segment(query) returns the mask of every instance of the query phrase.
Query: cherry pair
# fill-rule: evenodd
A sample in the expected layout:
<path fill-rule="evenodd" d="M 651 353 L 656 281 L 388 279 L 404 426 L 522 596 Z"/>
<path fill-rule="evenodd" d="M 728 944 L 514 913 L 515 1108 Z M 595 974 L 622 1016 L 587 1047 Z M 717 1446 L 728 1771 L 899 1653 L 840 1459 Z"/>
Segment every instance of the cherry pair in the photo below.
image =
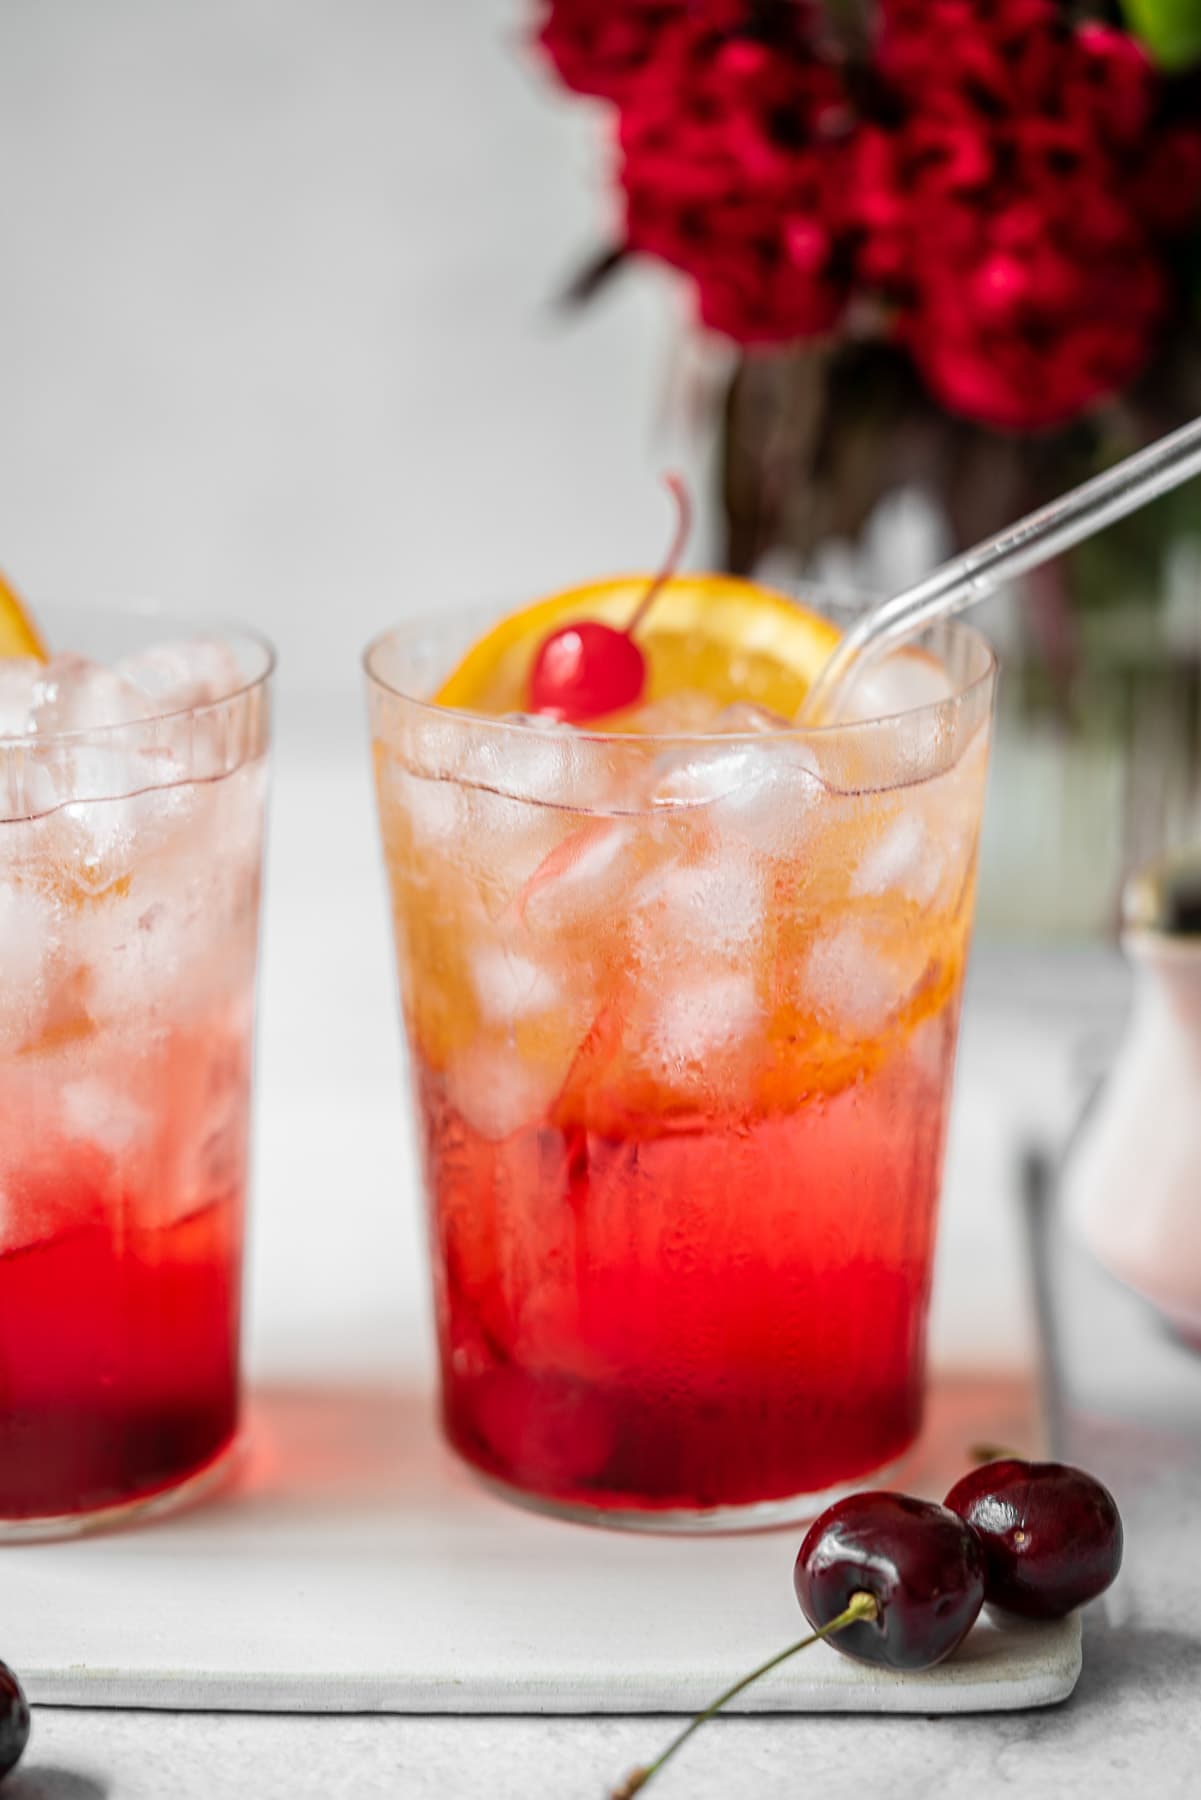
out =
<path fill-rule="evenodd" d="M 1091 1475 L 1068 1465 L 1006 1458 L 979 1467 L 954 1484 L 942 1505 L 890 1492 L 856 1493 L 832 1505 L 813 1523 L 802 1544 L 793 1573 L 797 1598 L 814 1631 L 738 1681 L 685 1728 L 655 1763 L 631 1773 L 612 1800 L 631 1800 L 703 1722 L 754 1681 L 820 1638 L 856 1660 L 902 1671 L 924 1671 L 944 1659 L 962 1642 L 985 1604 L 1034 1620 L 1058 1619 L 1105 1591 L 1120 1570 L 1123 1542 L 1121 1519 L 1111 1493 Z"/>
<path fill-rule="evenodd" d="M 875 1609 L 835 1632 L 833 1646 L 857 1659 L 907 1670 L 930 1668 L 958 1647 L 985 1602 L 1012 1614 L 1043 1620 L 1060 1618 L 1108 1588 L 1120 1569 L 1123 1530 L 1116 1505 L 1107 1489 L 1092 1476 L 1066 1465 L 1005 1459 L 979 1467 L 951 1487 L 944 1506 L 890 1493 L 855 1494 L 829 1508 L 808 1532 L 796 1562 L 793 1580 L 803 1613 L 817 1629 L 830 1629 L 856 1593 L 870 1596 Z"/>

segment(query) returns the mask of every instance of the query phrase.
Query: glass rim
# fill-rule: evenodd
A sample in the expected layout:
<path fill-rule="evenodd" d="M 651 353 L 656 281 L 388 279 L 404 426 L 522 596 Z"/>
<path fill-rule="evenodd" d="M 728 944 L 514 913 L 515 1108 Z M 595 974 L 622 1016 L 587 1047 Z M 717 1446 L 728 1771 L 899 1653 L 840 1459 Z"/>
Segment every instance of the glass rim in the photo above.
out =
<path fill-rule="evenodd" d="M 940 621 L 918 636 L 918 643 L 932 631 L 946 630 L 969 642 L 982 657 L 982 666 L 940 698 L 863 719 L 804 726 L 789 722 L 765 732 L 669 731 L 645 733 L 595 729 L 586 724 L 572 727 L 575 740 L 584 742 L 654 745 L 763 743 L 828 738 L 835 733 L 862 732 L 935 713 L 946 706 L 962 704 L 983 687 L 995 681 L 999 670 L 999 656 L 983 633 L 958 617 Z M 398 622 L 376 633 L 362 650 L 360 663 L 370 685 L 385 695 L 423 713 L 462 720 L 465 728 L 486 727 L 519 739 L 543 736 L 547 727 L 512 717 L 443 706 L 434 700 L 410 692 L 383 677 L 375 663 L 385 648 L 414 640 L 485 613 L 486 608 L 466 606 L 444 613 L 426 613 Z M 876 597 L 806 585 L 805 594 L 837 614 L 873 605 Z M 902 654 L 914 645 L 900 645 L 889 655 Z"/>
<path fill-rule="evenodd" d="M 136 719 L 53 732 L 0 733 L 0 755 L 35 746 L 68 745 L 74 743 L 107 741 L 120 734 L 133 734 L 168 723 L 204 716 L 241 701 L 266 686 L 276 672 L 279 657 L 273 642 L 257 628 L 224 618 L 210 623 L 165 611 L 155 604 L 121 606 L 46 608 L 48 618 L 85 621 L 93 625 L 113 621 L 173 625 L 182 633 L 229 641 L 237 637 L 253 645 L 263 661 L 259 670 L 217 698 L 188 705 L 161 707 Z M 161 642 L 173 641 L 165 635 Z"/>

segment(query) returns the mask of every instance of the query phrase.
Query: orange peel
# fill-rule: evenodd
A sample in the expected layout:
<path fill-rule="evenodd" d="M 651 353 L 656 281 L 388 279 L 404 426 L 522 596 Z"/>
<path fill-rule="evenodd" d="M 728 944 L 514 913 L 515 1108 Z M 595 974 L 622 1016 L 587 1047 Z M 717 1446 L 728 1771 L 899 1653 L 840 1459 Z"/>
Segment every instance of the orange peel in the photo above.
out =
<path fill-rule="evenodd" d="M 0 572 L 0 658 L 33 657 L 42 661 L 47 660 L 47 651 L 43 641 L 20 598 L 5 577 Z"/>

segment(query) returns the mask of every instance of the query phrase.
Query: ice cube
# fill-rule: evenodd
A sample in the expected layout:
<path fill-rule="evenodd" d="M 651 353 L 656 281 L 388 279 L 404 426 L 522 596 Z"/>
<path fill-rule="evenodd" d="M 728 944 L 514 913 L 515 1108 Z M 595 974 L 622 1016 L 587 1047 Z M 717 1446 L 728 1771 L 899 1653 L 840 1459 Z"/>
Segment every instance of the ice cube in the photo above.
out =
<path fill-rule="evenodd" d="M 115 663 L 113 673 L 152 702 L 155 713 L 180 711 L 214 703 L 234 693 L 245 684 L 243 672 L 231 645 L 218 638 L 197 638 L 160 644 Z"/>
<path fill-rule="evenodd" d="M 722 711 L 720 702 L 704 692 L 681 690 L 655 700 L 642 703 L 628 712 L 625 719 L 626 728 L 641 735 L 670 736 L 687 736 L 719 729 L 717 723 Z"/>
<path fill-rule="evenodd" d="M 804 968 L 804 996 L 807 1003 L 852 1039 L 874 1036 L 882 1031 L 913 990 L 925 970 L 926 951 L 920 941 L 878 932 L 867 922 L 853 920 L 821 934 L 811 949 Z"/>
<path fill-rule="evenodd" d="M 464 811 L 461 789 L 452 781 L 426 778 L 412 774 L 400 765 L 390 761 L 385 766 L 381 782 L 383 807 L 395 806 L 407 821 L 414 836 L 423 847 L 452 844 L 462 826 Z"/>
<path fill-rule="evenodd" d="M 509 907 L 520 906 L 521 896 L 536 872 L 571 830 L 572 820 L 554 808 L 542 806 L 488 790 L 471 788 L 461 790 L 462 818 L 458 854 L 488 915 L 496 919 Z"/>
<path fill-rule="evenodd" d="M 470 959 L 475 994 L 482 1017 L 501 1024 L 546 1011 L 554 1005 L 559 995 L 558 983 L 548 971 L 526 957 L 500 944 L 487 944 L 476 949 Z"/>
<path fill-rule="evenodd" d="M 772 753 L 754 779 L 720 799 L 709 814 L 715 830 L 722 834 L 732 834 L 755 850 L 781 857 L 796 857 L 803 849 L 813 823 L 814 811 L 823 796 L 823 784 L 808 762 L 809 751 L 800 745 Z"/>
<path fill-rule="evenodd" d="M 886 718 L 923 708 L 936 706 L 952 698 L 953 688 L 945 670 L 935 657 L 921 650 L 902 650 L 881 661 L 872 663 L 853 681 L 838 707 L 838 722 L 847 724 Z"/>
<path fill-rule="evenodd" d="M 161 1007 L 169 993 L 177 995 L 185 971 L 199 982 L 202 963 L 196 952 L 198 934 L 214 925 L 212 898 L 195 890 L 162 898 L 163 889 L 148 888 L 145 870 L 139 868 L 140 877 L 126 893 L 116 882 L 99 888 L 95 897 L 103 903 L 89 909 L 89 1010 L 94 1017 L 107 1020 L 144 1012 L 149 1004 Z M 231 943 L 230 956 L 236 954 L 236 945 Z"/>
<path fill-rule="evenodd" d="M 769 764 L 751 747 L 728 747 L 717 750 L 709 750 L 663 759 L 651 790 L 651 804 L 657 808 L 682 808 L 709 805 L 719 799 L 743 795 L 770 778 Z"/>
<path fill-rule="evenodd" d="M 861 859 L 852 876 L 849 890 L 856 896 L 896 894 L 924 907 L 933 901 L 940 889 L 946 860 L 943 845 L 935 838 L 916 801 L 879 835 Z"/>
<path fill-rule="evenodd" d="M 85 1140 L 113 1153 L 125 1151 L 154 1124 L 153 1116 L 124 1093 L 98 1080 L 89 1078 L 69 1083 L 62 1089 L 60 1102 L 63 1123 L 67 1137 Z"/>
<path fill-rule="evenodd" d="M 216 678 L 205 672 L 210 651 L 227 659 L 237 682 L 236 663 L 222 645 L 187 646 L 183 661 L 192 671 L 185 688 L 178 685 L 153 693 L 142 690 L 117 671 L 105 669 L 76 656 L 59 656 L 44 666 L 35 691 L 33 725 L 43 743 L 36 754 L 42 808 L 68 801 L 109 799 L 223 775 L 240 754 L 239 721 L 223 706 L 161 720 L 159 714 L 178 711 L 184 704 L 204 706 L 215 690 Z"/>
<path fill-rule="evenodd" d="M 72 653 L 57 655 L 41 667 L 34 689 L 31 712 L 34 731 L 43 736 L 99 730 L 145 719 L 155 710 L 147 696 L 115 672 Z"/>
<path fill-rule="evenodd" d="M 72 745 L 57 758 L 54 766 L 56 786 L 62 799 L 73 801 L 117 802 L 177 784 L 186 778 L 187 767 L 166 749 L 84 739 Z"/>
<path fill-rule="evenodd" d="M 452 711 L 432 706 L 406 708 L 387 719 L 385 732 L 379 741 L 384 750 L 398 759 L 415 775 L 431 779 L 458 779 L 459 773 L 456 763 L 464 744 L 469 747 L 481 728 Z"/>
<path fill-rule="evenodd" d="M 6 737 L 24 735 L 32 729 L 32 714 L 43 666 L 37 659 L 28 657 L 0 658 L 0 740 Z"/>
<path fill-rule="evenodd" d="M 715 1058 L 755 1032 L 761 1019 L 761 1008 L 753 977 L 745 971 L 713 974 L 697 974 L 694 978 L 674 984 L 656 996 L 652 1005 L 642 1055 L 661 1070 L 678 1071 L 696 1067 L 703 1069 Z"/>
<path fill-rule="evenodd" d="M 66 791 L 105 796 L 60 802 L 46 823 L 45 857 L 66 886 L 94 896 L 116 889 L 162 845 L 172 830 L 189 815 L 189 796 L 187 790 L 154 788 L 151 770 L 136 759 L 88 751 L 72 758 L 72 767 L 57 771 Z"/>
<path fill-rule="evenodd" d="M 770 735 L 790 732 L 793 728 L 790 721 L 764 707 L 748 702 L 735 702 L 726 706 L 715 718 L 712 728 L 714 732 L 725 735 Z"/>
<path fill-rule="evenodd" d="M 64 871 L 73 885 L 85 892 L 96 894 L 110 890 L 123 877 L 134 854 L 135 810 L 131 804 L 117 799 L 67 805 L 56 818 L 54 829 Z"/>
<path fill-rule="evenodd" d="M 517 901 L 522 917 L 537 930 L 563 930 L 593 918 L 600 922 L 622 902 L 637 855 L 639 831 L 630 821 L 601 818 L 587 821 L 558 844 L 533 872 Z"/>
<path fill-rule="evenodd" d="M 583 798 L 580 786 L 584 753 L 573 729 L 565 724 L 494 735 L 480 747 L 479 786 L 524 801 L 554 805 L 580 804 Z"/>
<path fill-rule="evenodd" d="M 812 747 L 798 737 L 703 750 L 665 765 L 652 791 L 652 806 L 665 809 L 709 808 L 703 816 L 716 832 L 735 837 L 753 849 L 774 855 L 792 856 L 798 853 L 808 832 L 811 810 L 823 792 Z"/>
<path fill-rule="evenodd" d="M 570 1065 L 568 1060 L 532 1059 L 521 1056 L 511 1045 L 483 1037 L 453 1058 L 446 1075 L 448 1099 L 472 1128 L 489 1141 L 500 1141 L 523 1127 L 542 1121 L 561 1089 Z"/>
<path fill-rule="evenodd" d="M 649 964 L 711 953 L 743 955 L 761 934 L 764 912 L 764 895 L 761 881 L 751 861 L 730 851 L 718 860 L 695 864 L 668 861 L 638 885 L 630 895 L 629 906 L 635 934 L 644 960 Z"/>
<path fill-rule="evenodd" d="M 596 781 L 589 778 L 596 761 L 572 726 L 540 718 L 536 724 L 484 720 L 431 707 L 412 710 L 405 718 L 395 747 L 413 773 L 528 802 L 557 806 L 584 805 L 595 795 Z"/>

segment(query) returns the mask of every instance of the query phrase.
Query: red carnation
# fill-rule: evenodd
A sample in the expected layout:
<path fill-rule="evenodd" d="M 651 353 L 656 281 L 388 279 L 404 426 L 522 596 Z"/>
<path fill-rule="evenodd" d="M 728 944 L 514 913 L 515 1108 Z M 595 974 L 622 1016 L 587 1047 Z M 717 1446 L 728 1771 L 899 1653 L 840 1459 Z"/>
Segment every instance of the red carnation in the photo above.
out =
<path fill-rule="evenodd" d="M 620 103 L 636 77 L 654 55 L 664 30 L 684 16 L 689 0 L 544 0 L 537 38 L 565 86 L 581 94 L 592 95 Z"/>
<path fill-rule="evenodd" d="M 824 332 L 835 322 L 845 301 L 849 277 L 847 191 L 850 116 L 839 70 L 818 57 L 808 37 L 809 13 L 799 4 L 762 8 L 740 0 L 708 0 L 663 35 L 654 60 L 626 93 L 619 129 L 628 246 L 671 263 L 694 279 L 702 322 L 745 344 L 785 341 Z"/>
<path fill-rule="evenodd" d="M 1079 229 L 1065 206 L 1053 219 L 1015 207 L 985 220 L 971 211 L 965 221 L 946 220 L 949 240 L 966 224 L 953 248 L 950 277 L 923 283 L 902 331 L 929 387 L 950 410 L 1006 429 L 1029 430 L 1065 424 L 1102 396 L 1121 390 L 1144 366 L 1169 297 L 1165 275 L 1143 239 L 1116 208 L 1107 222 L 1095 216 Z"/>
<path fill-rule="evenodd" d="M 886 0 L 878 61 L 897 105 L 897 122 L 864 130 L 856 149 L 857 211 L 863 230 L 859 274 L 891 295 L 898 308 L 898 329 L 934 394 L 951 410 L 1003 428 L 1032 429 L 1061 425 L 1133 378 L 1147 360 L 1171 295 L 1159 233 L 1195 222 L 1201 197 L 1201 130 L 1178 125 L 1172 133 L 1174 180 L 1163 179 L 1164 130 L 1157 121 L 1159 81 L 1134 40 L 1097 24 L 1072 28 L 1047 0 Z"/>

